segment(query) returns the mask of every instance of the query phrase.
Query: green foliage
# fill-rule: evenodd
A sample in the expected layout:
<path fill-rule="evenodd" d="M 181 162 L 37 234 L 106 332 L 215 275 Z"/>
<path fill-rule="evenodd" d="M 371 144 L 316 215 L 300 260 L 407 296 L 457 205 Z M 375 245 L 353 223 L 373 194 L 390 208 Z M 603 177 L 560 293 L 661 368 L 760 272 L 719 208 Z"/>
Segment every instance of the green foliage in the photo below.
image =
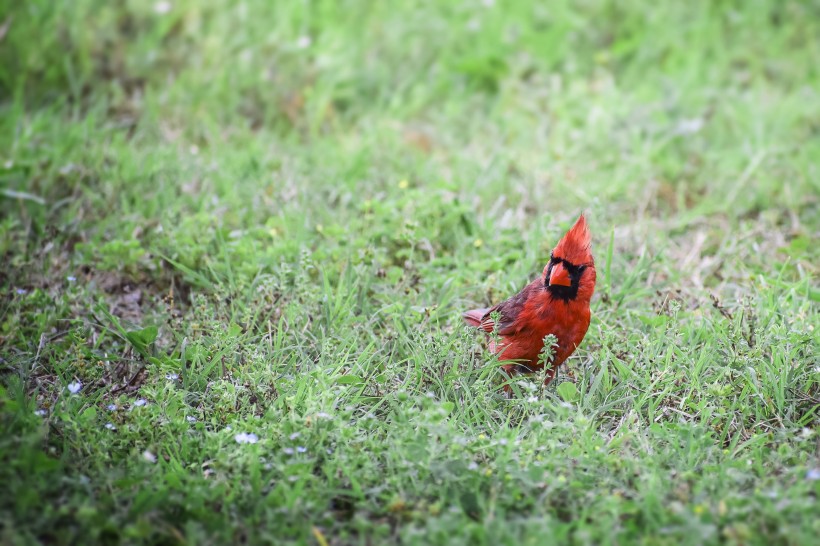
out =
<path fill-rule="evenodd" d="M 820 388 L 817 262 L 820 53 L 817 3 L 789 1 L 655 3 L 639 2 L 286 2 L 34 0 L 0 4 L 0 471 L 0 539 L 3 543 L 548 544 L 811 544 L 818 534 Z M 581 347 L 545 389 L 537 376 L 512 380 L 513 399 L 499 389 L 507 380 L 478 333 L 462 326 L 460 312 L 500 302 L 540 272 L 552 246 L 582 209 L 591 221 L 598 279 L 591 327 Z"/>

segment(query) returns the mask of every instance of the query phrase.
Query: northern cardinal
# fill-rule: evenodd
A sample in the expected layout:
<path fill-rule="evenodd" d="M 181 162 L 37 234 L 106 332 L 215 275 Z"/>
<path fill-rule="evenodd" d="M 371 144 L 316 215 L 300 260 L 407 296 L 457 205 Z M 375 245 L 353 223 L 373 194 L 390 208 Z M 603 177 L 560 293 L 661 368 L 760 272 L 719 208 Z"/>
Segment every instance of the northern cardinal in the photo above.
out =
<path fill-rule="evenodd" d="M 541 276 L 534 280 L 513 297 L 490 308 L 474 309 L 464 313 L 463 318 L 467 324 L 489 332 L 496 331 L 500 339 L 489 343 L 489 349 L 502 360 L 515 362 L 502 366 L 509 375 L 535 372 L 543 367 L 543 363 L 539 363 L 539 355 L 543 349 L 545 336 L 552 334 L 558 339 L 550 369 L 546 371 L 545 385 L 552 381 L 556 370 L 575 350 L 584 338 L 590 323 L 590 301 L 594 291 L 596 274 L 593 257 L 590 250 L 591 238 L 585 218 L 582 214 L 573 226 L 554 248 Z M 499 314 L 499 324 L 495 324 L 491 315 L 494 311 Z M 505 391 L 512 392 L 507 385 Z"/>

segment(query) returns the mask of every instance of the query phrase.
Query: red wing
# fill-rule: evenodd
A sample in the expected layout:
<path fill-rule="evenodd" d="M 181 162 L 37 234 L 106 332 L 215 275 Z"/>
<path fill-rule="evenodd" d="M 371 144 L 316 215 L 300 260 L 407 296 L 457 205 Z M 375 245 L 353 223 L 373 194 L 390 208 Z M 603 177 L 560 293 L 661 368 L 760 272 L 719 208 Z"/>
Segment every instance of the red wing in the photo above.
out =
<path fill-rule="evenodd" d="M 481 326 L 488 332 L 493 331 L 495 325 L 489 314 L 494 311 L 498 312 L 500 316 L 497 331 L 498 335 L 510 335 L 514 333 L 519 329 L 516 324 L 517 319 L 524 304 L 519 305 L 517 296 L 514 297 L 501 303 L 489 311 Z"/>
<path fill-rule="evenodd" d="M 482 329 L 487 332 L 492 332 L 496 325 L 490 315 L 494 312 L 498 312 L 500 316 L 497 333 L 500 335 L 509 335 L 520 329 L 516 327 L 516 321 L 526 301 L 526 297 L 523 291 L 522 292 L 503 302 L 491 308 L 476 309 L 465 312 L 463 315 L 465 322 L 469 325 Z"/>

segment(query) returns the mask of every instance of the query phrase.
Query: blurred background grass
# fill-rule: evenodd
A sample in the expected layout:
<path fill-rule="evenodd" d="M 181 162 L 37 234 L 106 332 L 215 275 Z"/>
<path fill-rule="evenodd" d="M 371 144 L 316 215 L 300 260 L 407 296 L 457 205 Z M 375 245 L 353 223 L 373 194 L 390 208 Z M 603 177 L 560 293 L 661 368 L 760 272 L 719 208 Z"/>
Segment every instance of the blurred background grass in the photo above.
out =
<path fill-rule="evenodd" d="M 526 2 L 382 3 L 358 2 L 98 2 L 84 0 L 67 4 L 35 1 L 2 10 L 4 31 L 0 73 L 5 187 L 47 199 L 94 241 L 141 227 L 142 239 L 151 239 L 146 220 L 196 235 L 195 226 L 216 222 L 228 233 L 273 221 L 325 225 L 358 218 L 364 201 L 401 193 L 396 184 L 448 190 L 466 204 L 471 216 L 489 232 L 507 227 L 522 230 L 543 218 L 587 208 L 606 225 L 639 225 L 643 217 L 663 219 L 665 229 L 677 230 L 700 218 L 718 213 L 731 222 L 761 214 L 793 235 L 810 235 L 797 220 L 817 215 L 820 102 L 817 98 L 817 2 L 703 2 L 651 5 L 640 2 L 557 2 L 547 6 Z M 31 206 L 32 228 L 41 230 L 54 207 Z M 19 205 L 5 199 L 6 211 Z"/>

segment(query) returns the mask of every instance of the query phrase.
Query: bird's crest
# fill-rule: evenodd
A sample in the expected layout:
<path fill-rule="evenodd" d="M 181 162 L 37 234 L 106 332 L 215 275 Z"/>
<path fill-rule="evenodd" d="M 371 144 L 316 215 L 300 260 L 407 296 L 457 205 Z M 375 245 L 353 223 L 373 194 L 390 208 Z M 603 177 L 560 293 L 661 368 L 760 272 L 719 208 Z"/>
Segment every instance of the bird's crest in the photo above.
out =
<path fill-rule="evenodd" d="M 575 265 L 593 265 L 593 258 L 590 251 L 591 243 L 591 235 L 584 215 L 582 214 L 578 219 L 570 230 L 566 233 L 553 250 L 553 255 L 558 258 L 565 260 Z"/>

